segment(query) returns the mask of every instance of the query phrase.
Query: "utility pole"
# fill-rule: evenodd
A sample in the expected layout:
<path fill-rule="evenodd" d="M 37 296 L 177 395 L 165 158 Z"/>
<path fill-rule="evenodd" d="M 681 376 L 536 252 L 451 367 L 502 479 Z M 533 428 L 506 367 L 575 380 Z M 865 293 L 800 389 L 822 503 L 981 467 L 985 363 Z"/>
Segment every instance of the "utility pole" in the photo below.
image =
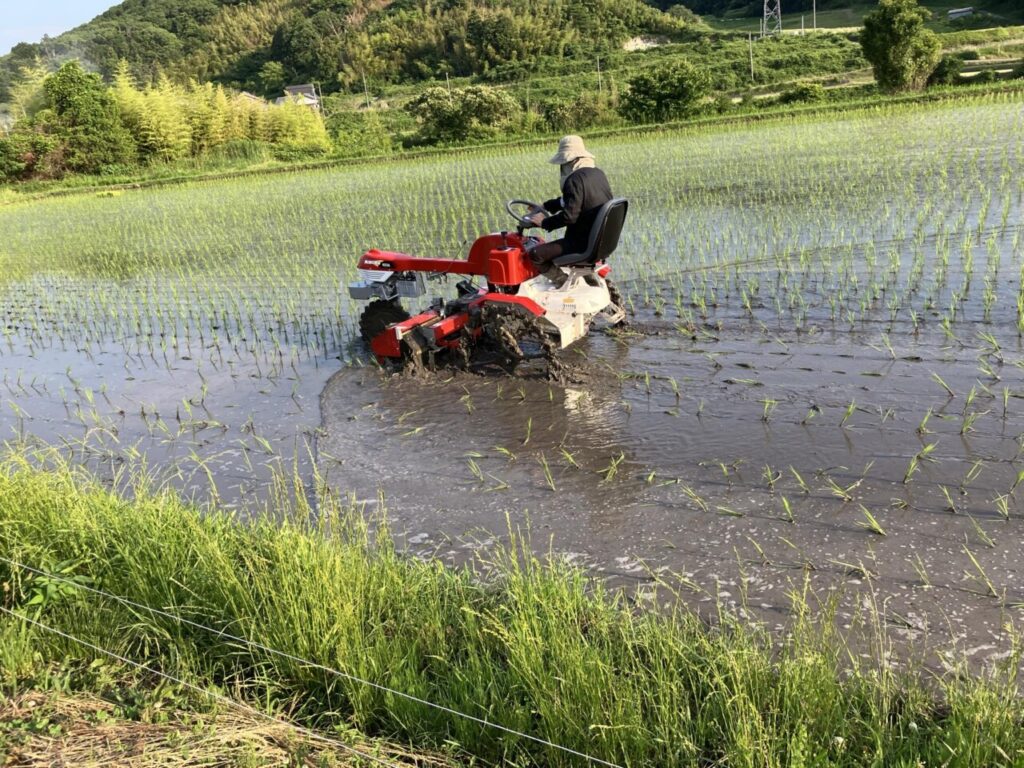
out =
<path fill-rule="evenodd" d="M 370 107 L 370 97 L 369 99 L 367 84 L 365 76 L 365 70 L 360 74 L 362 74 L 362 78 L 364 89 L 364 93 L 366 104 L 366 108 L 369 109 Z"/>
<path fill-rule="evenodd" d="M 449 96 L 451 96 L 451 88 L 449 74 L 446 70 L 445 75 L 447 88 Z"/>
<path fill-rule="evenodd" d="M 816 32 L 816 0 L 812 0 L 812 27 Z"/>
<path fill-rule="evenodd" d="M 754 71 L 754 61 L 752 39 L 752 32 L 748 32 L 749 57 L 750 59 L 750 70 L 751 82 L 754 82 L 755 78 Z"/>
<path fill-rule="evenodd" d="M 324 117 L 328 117 L 326 107 L 323 98 L 322 89 L 318 80 L 313 82 L 314 89 L 317 99 L 317 111 L 321 113 Z"/>
<path fill-rule="evenodd" d="M 600 57 L 597 55 L 597 70 L 599 90 L 599 94 L 603 96 L 603 85 L 602 78 L 600 61 Z"/>
<path fill-rule="evenodd" d="M 762 37 L 778 35 L 782 34 L 782 25 L 781 0 L 764 0 L 763 28 Z"/>

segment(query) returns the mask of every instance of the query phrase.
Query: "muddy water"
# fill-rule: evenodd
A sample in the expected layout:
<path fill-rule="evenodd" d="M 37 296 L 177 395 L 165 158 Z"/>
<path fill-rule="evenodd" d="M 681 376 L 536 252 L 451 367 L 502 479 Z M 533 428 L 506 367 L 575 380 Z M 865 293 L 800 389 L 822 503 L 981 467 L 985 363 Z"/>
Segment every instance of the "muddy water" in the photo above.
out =
<path fill-rule="evenodd" d="M 332 485 L 373 507 L 383 497 L 396 534 L 414 554 L 460 562 L 515 529 L 529 530 L 534 549 L 569 559 L 615 582 L 636 587 L 642 601 L 658 579 L 675 584 L 691 604 L 710 613 L 719 601 L 781 630 L 787 624 L 791 592 L 807 584 L 817 599 L 839 598 L 839 623 L 852 628 L 871 612 L 882 616 L 905 646 L 965 654 L 972 662 L 994 662 L 1007 653 L 1006 621 L 1023 619 L 1024 591 L 1024 487 L 1014 491 L 1024 430 L 1024 380 L 1019 351 L 1001 350 L 993 369 L 1000 381 L 979 374 L 978 348 L 948 346 L 944 338 L 908 338 L 891 348 L 868 332 L 853 335 L 816 328 L 799 336 L 744 329 L 682 331 L 649 317 L 624 336 L 593 335 L 572 355 L 576 381 L 560 386 L 536 379 L 444 374 L 427 379 L 387 378 L 370 369 L 341 371 L 332 378 L 321 397 L 320 467 Z"/>
<path fill-rule="evenodd" d="M 228 348 L 199 344 L 153 352 L 130 350 L 122 343 L 73 343 L 50 339 L 46 345 L 11 334 L 2 355 L 2 409 L 0 413 L 0 440 L 19 447 L 38 450 L 49 462 L 55 452 L 62 460 L 86 467 L 105 480 L 119 479 L 121 489 L 130 490 L 132 476 L 144 465 L 151 480 L 168 485 L 184 496 L 204 502 L 214 498 L 222 508 L 244 508 L 265 502 L 270 482 L 283 470 L 297 469 L 302 478 L 312 475 L 312 442 L 320 420 L 318 397 L 328 379 L 342 364 L 337 358 L 255 356 L 245 351 L 238 357 Z"/>

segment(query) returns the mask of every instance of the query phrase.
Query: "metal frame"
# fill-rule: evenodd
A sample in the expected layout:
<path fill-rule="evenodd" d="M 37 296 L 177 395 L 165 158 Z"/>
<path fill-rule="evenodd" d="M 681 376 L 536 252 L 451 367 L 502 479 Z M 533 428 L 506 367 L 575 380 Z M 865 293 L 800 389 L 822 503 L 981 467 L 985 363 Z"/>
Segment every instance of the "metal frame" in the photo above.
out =
<path fill-rule="evenodd" d="M 782 34 L 782 21 L 781 0 L 764 0 L 764 12 L 762 24 L 762 37 L 773 36 Z"/>

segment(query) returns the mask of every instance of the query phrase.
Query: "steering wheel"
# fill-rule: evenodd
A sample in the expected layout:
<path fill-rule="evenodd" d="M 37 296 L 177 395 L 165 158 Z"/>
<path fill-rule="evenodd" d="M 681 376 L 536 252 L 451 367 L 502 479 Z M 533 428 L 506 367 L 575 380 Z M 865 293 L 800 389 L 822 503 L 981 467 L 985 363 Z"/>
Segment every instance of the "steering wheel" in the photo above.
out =
<path fill-rule="evenodd" d="M 506 202 L 506 211 L 524 228 L 529 228 L 538 226 L 527 218 L 539 212 L 546 213 L 546 211 L 542 205 L 531 201 L 519 199 L 514 199 Z M 524 213 L 517 212 L 516 206 L 524 206 L 528 208 L 528 212 Z"/>

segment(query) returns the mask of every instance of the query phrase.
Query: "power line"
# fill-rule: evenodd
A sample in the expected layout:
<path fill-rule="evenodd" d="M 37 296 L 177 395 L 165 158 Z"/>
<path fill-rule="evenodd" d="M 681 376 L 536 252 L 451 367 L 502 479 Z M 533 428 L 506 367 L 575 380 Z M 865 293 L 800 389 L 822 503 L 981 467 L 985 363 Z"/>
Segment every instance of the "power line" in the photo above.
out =
<path fill-rule="evenodd" d="M 111 599 L 131 607 L 147 611 L 245 645 L 334 675 L 476 723 L 567 753 L 610 768 L 624 768 L 617 764 L 487 720 L 418 697 L 303 658 L 224 631 L 215 629 L 175 614 L 134 601 L 33 567 L 0 555 L 0 561 L 35 574 Z"/>
<path fill-rule="evenodd" d="M 389 768 L 402 768 L 397 763 L 391 762 L 364 752 L 342 742 L 330 738 L 303 727 L 272 716 L 238 700 L 186 681 L 182 679 L 132 660 L 114 652 L 20 614 L 0 605 L 0 611 L 16 618 L 116 660 L 180 685 L 218 701 L 231 705 L 268 720 L 295 730 L 314 740 L 333 745 L 361 758 Z"/>

